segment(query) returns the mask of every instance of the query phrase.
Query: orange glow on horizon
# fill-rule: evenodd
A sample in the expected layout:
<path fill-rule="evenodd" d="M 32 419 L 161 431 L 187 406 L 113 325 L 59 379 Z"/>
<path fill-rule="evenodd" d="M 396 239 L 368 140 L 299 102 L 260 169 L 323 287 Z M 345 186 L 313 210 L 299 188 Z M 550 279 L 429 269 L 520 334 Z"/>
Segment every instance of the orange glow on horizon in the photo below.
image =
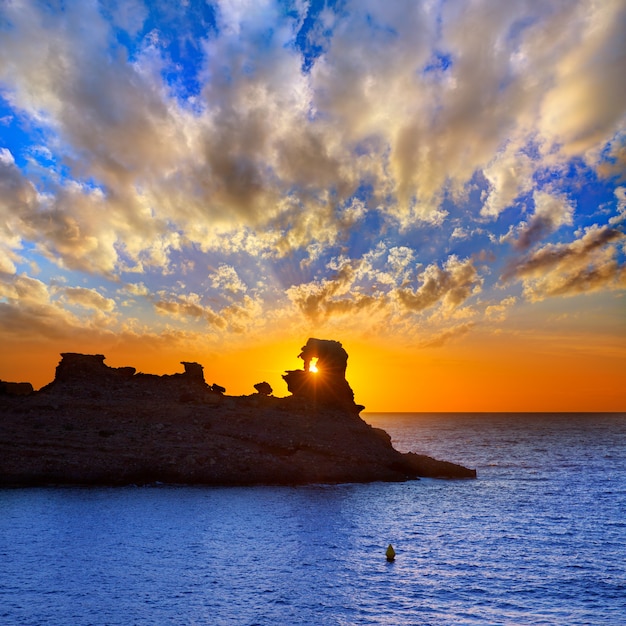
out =
<path fill-rule="evenodd" d="M 172 21 L 157 2 L 142 2 L 139 23 L 127 28 L 122 2 L 66 2 L 0 2 L 0 24 L 11 23 L 2 42 L 0 130 L 0 381 L 29 382 L 38 390 L 52 381 L 62 353 L 102 354 L 107 365 L 155 375 L 182 373 L 184 361 L 202 364 L 206 383 L 225 387 L 227 396 L 251 396 L 259 382 L 276 397 L 287 397 L 286 370 L 320 389 L 332 380 L 337 367 L 323 349 L 303 348 L 309 338 L 341 342 L 349 356 L 346 377 L 357 403 L 369 411 L 428 412 L 626 411 L 626 187 L 623 142 L 626 107 L 618 74 L 623 58 L 624 1 L 517 3 L 514 18 L 484 9 L 496 2 L 463 3 L 463 10 L 421 9 L 422 3 L 352 3 L 268 2 L 262 11 L 235 10 L 233 0 L 205 15 L 211 36 L 194 25 L 200 10 L 187 1 Z M 114 116 L 94 76 L 100 76 L 123 105 Z M 87 29 L 68 28 L 75 23 L 97 23 L 97 38 Z M 416 56 L 414 21 L 424 33 Z M 475 34 L 463 35 L 467 23 L 480 25 Z M 44 51 L 61 49 L 62 63 Z M 192 53 L 178 51 L 182 36 Z M 262 65 L 256 48 L 263 33 Z"/>
<path fill-rule="evenodd" d="M 504 346 L 496 336 L 483 335 L 454 345 L 417 351 L 404 348 L 356 344 L 345 346 L 350 355 L 346 376 L 355 393 L 355 400 L 371 412 L 622 412 L 626 410 L 626 389 L 623 372 L 624 350 L 609 344 L 603 346 L 596 338 L 580 339 L 572 344 L 556 342 L 552 345 L 543 337 L 522 336 L 510 337 Z"/>
<path fill-rule="evenodd" d="M 502 337 L 487 333 L 437 348 L 417 349 L 396 343 L 372 340 L 340 338 L 349 356 L 346 377 L 355 394 L 355 401 L 371 412 L 459 412 L 626 411 L 626 401 L 623 368 L 626 346 L 617 345 L 609 338 L 576 336 L 548 337 L 531 334 L 508 335 L 505 342 Z M 246 395 L 254 393 L 254 384 L 265 381 L 271 385 L 275 396 L 283 397 L 289 394 L 282 376 L 287 370 L 303 369 L 303 361 L 296 356 L 306 337 L 290 338 L 271 341 L 210 349 L 196 346 L 134 344 L 130 342 L 109 344 L 53 342 L 12 345 L 0 355 L 0 379 L 18 382 L 29 381 L 37 389 L 52 381 L 61 352 L 101 353 L 106 356 L 105 363 L 112 367 L 133 366 L 139 373 L 170 374 L 182 371 L 181 361 L 195 361 L 204 366 L 205 381 L 225 386 L 227 395 Z M 332 337 L 331 332 L 312 331 L 309 336 Z M 311 372 L 318 368 L 311 361 Z"/>

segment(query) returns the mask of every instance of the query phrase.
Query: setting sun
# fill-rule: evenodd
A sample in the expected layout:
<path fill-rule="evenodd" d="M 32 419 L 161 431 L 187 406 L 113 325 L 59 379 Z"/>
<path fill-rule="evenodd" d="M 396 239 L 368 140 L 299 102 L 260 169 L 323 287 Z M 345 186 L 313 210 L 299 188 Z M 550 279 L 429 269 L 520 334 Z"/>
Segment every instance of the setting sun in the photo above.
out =
<path fill-rule="evenodd" d="M 0 555 L 0 624 L 91 623 L 562 623 L 626 624 L 626 42 L 626 0 L 0 0 Z"/>
<path fill-rule="evenodd" d="M 0 381 L 29 382 L 38 388 L 51 382 L 61 353 L 105 354 L 108 364 L 159 375 L 178 371 L 181 360 L 203 364 L 209 378 L 232 394 L 248 394 L 261 380 L 283 395 L 285 370 L 302 367 L 297 345 L 311 337 L 342 342 L 350 356 L 347 378 L 368 411 L 623 410 L 625 404 L 626 182 L 624 178 L 626 103 L 622 93 L 624 0 L 575 0 L 501 4 L 495 0 L 438 2 L 331 0 L 213 0 L 172 3 L 150 0 L 54 3 L 0 2 Z M 323 359 L 304 368 L 326 382 L 333 368 Z"/>

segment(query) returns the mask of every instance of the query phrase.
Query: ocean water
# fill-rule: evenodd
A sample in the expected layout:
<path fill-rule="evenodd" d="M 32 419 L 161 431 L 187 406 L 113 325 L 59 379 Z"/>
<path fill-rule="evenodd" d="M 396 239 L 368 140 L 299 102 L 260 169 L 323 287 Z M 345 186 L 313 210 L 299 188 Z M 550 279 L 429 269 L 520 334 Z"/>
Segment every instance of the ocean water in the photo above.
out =
<path fill-rule="evenodd" d="M 283 625 L 422 624 L 626 624 L 626 415 L 364 414 L 366 421 L 386 429 L 399 449 L 416 451 L 478 468 L 478 480 L 457 481 L 427 480 L 393 484 L 346 484 L 333 486 L 229 488 L 168 487 L 0 489 L 0 624 L 118 625 L 147 624 Z M 398 556 L 392 564 L 384 559 L 387 545 L 392 542 Z"/>

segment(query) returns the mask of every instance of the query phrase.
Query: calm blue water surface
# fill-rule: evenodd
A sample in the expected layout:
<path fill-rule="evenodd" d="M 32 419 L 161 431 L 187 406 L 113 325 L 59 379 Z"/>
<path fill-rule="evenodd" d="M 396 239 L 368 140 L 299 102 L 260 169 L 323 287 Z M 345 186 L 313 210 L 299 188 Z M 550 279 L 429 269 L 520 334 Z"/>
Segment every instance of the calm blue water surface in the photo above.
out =
<path fill-rule="evenodd" d="M 366 420 L 389 431 L 397 447 L 467 464 L 478 469 L 477 481 L 421 481 L 393 484 L 314 486 L 298 488 L 185 488 L 181 487 L 67 488 L 0 490 L 0 624 L 121 624 L 393 624 L 626 624 L 626 415 L 516 415 L 364 414 Z M 396 547 L 397 560 L 387 564 L 384 554 L 389 541 Z"/>

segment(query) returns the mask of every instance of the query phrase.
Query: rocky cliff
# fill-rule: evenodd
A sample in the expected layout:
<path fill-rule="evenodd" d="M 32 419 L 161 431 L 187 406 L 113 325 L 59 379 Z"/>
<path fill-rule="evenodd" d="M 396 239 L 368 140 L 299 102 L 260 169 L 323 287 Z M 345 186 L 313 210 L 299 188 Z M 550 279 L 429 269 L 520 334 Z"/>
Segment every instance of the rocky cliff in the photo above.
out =
<path fill-rule="evenodd" d="M 273 397 L 268 383 L 257 383 L 255 395 L 235 397 L 224 395 L 224 386 L 206 384 L 201 364 L 183 362 L 184 372 L 162 376 L 137 373 L 133 367 L 111 368 L 104 363 L 105 356 L 63 353 L 53 382 L 31 395 L 0 394 L 0 485 L 175 483 L 222 485 L 287 484 L 414 480 L 420 476 L 458 478 L 475 477 L 476 471 L 420 455 L 400 453 L 393 448 L 388 434 L 365 423 L 358 415 L 362 407 L 354 403 L 353 393 L 345 379 L 346 355 L 338 342 L 310 340 L 301 353 L 306 369 L 288 372 L 285 376 L 292 395 L 284 398 Z M 310 372 L 310 361 L 317 357 L 318 373 Z"/>

